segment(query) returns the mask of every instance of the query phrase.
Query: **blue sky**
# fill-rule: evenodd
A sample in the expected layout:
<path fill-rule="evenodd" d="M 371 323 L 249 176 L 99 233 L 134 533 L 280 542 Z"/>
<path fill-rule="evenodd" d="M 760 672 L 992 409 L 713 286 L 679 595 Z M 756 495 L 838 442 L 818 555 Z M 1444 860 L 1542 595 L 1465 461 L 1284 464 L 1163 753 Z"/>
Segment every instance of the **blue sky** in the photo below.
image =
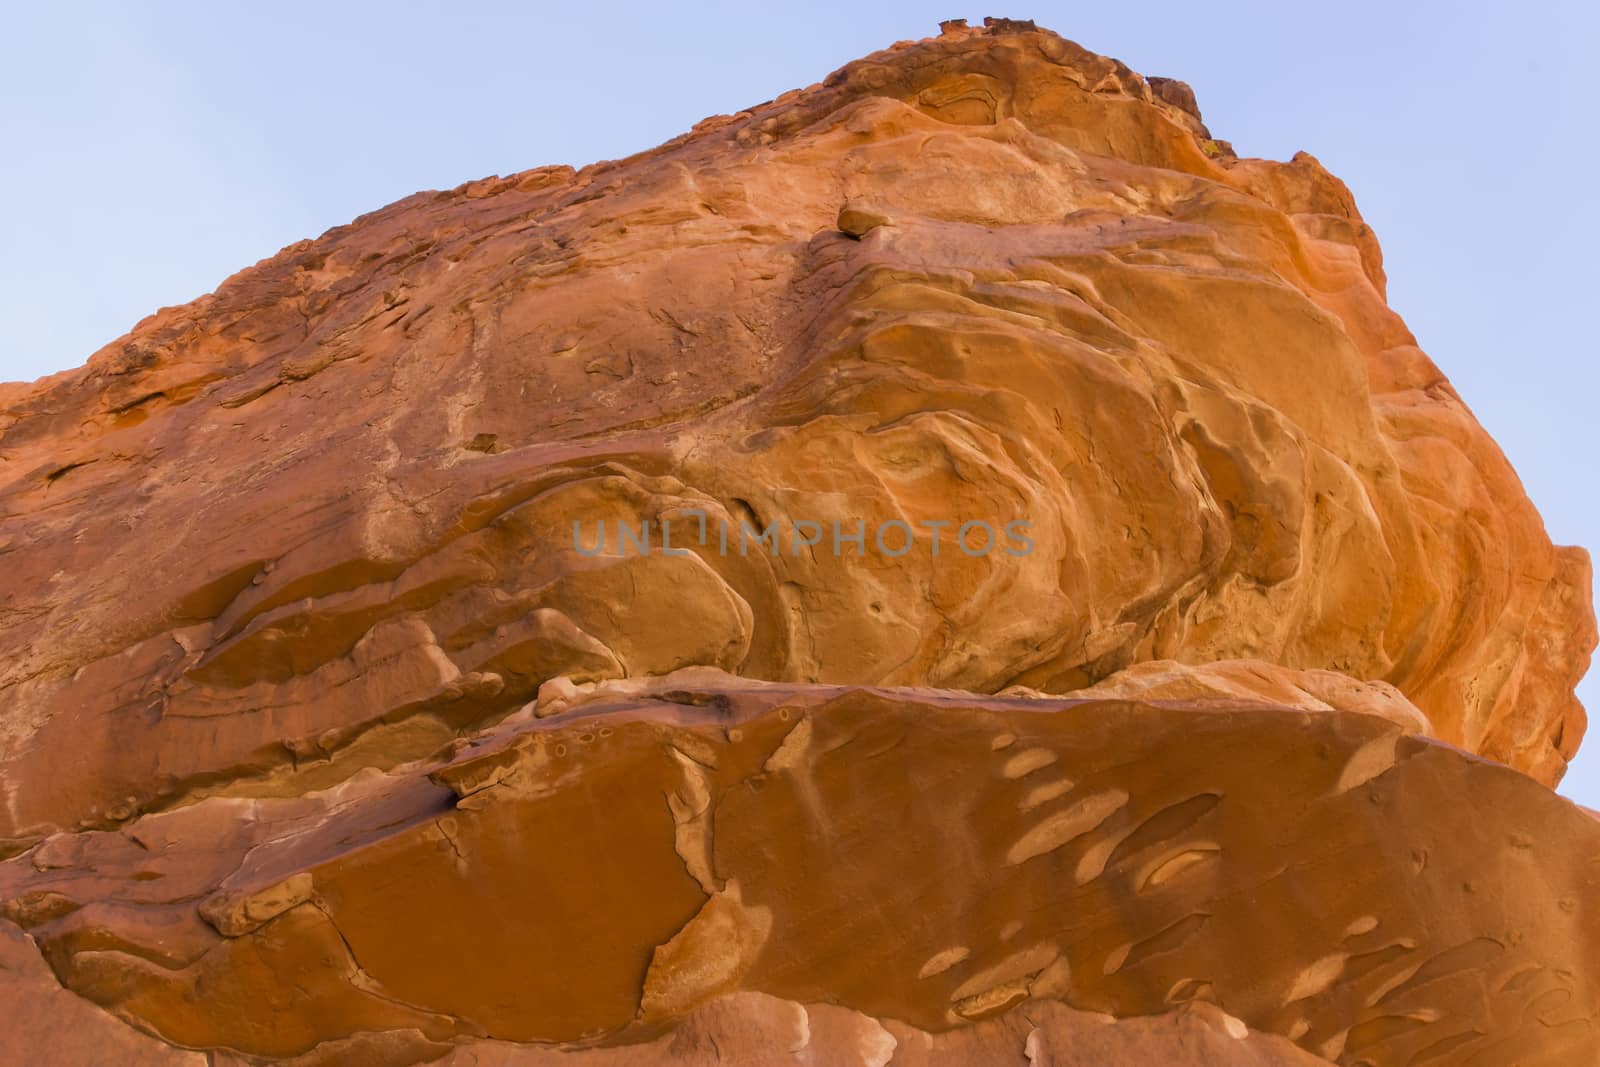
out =
<path fill-rule="evenodd" d="M 0 279 L 0 379 L 26 379 L 77 364 L 157 307 L 190 301 L 242 266 L 412 192 L 539 165 L 616 158 L 661 142 L 705 117 L 769 99 L 895 40 L 931 35 L 942 17 L 1027 17 L 1148 74 L 1181 77 L 1194 87 L 1210 128 L 1244 154 L 1283 159 L 1307 149 L 1347 182 L 1384 245 L 1392 303 L 1511 458 L 1557 541 L 1600 547 L 1595 403 L 1600 399 L 1591 257 L 1600 245 L 1593 73 L 1600 46 L 1600 7 L 1577 3 L 1100 3 L 1036 3 L 1024 9 L 967 9 L 943 3 L 609 4 L 601 8 L 538 4 L 207 4 L 24 6 L 8 11 L 0 45 L 0 203 L 5 204 Z M 1562 790 L 1600 808 L 1600 725 Z M 1600 721 L 1600 685 L 1592 677 L 1579 692 Z"/>

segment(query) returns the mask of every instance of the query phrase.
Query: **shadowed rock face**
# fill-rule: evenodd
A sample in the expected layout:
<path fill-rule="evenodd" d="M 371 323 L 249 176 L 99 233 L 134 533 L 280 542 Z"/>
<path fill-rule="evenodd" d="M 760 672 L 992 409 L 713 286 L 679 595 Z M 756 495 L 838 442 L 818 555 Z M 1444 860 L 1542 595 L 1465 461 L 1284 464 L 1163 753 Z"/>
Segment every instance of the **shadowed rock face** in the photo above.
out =
<path fill-rule="evenodd" d="M 1385 302 L 1379 248 L 1344 187 L 1305 154 L 1286 164 L 1240 159 L 1207 132 L 1187 85 L 1141 76 L 1030 24 L 1003 22 L 899 46 L 625 162 L 533 171 L 412 197 L 253 266 L 194 304 L 160 312 L 76 371 L 0 390 L 0 841 L 7 959 L 39 949 L 62 984 L 161 1039 L 133 1033 L 22 969 L 27 996 L 89 1018 L 152 1063 L 295 1058 L 301 1064 L 738 1062 L 1587 1065 L 1594 1061 L 1600 824 L 1550 792 L 1585 730 L 1573 691 L 1595 642 L 1586 553 L 1553 546 L 1505 459 Z"/>
<path fill-rule="evenodd" d="M 1377 716 L 1283 708 L 980 696 L 955 692 L 753 683 L 702 670 L 636 684 L 590 687 L 559 705 L 517 713 L 449 754 L 296 798 L 202 800 L 113 831 L 60 835 L 0 869 L 0 895 L 68 987 L 182 1045 L 271 1057 L 357 1055 L 392 1063 L 444 1056 L 455 1042 L 644 1042 L 658 1054 L 690 1038 L 655 1034 L 740 989 L 765 995 L 718 1009 L 770 1018 L 824 1003 L 857 1028 L 863 1063 L 913 1062 L 918 1030 L 934 1063 L 1022 1051 L 1035 1027 L 1095 1027 L 1051 1003 L 1117 1018 L 1183 1014 L 1106 1042 L 1160 1041 L 1165 1027 L 1197 1028 L 1223 1047 L 1209 1062 L 1300 1063 L 1295 1047 L 1343 1063 L 1578 1064 L 1595 1049 L 1599 823 L 1519 773 L 1415 736 Z M 1024 1017 L 959 1038 L 939 1035 L 1019 1013 Z"/>

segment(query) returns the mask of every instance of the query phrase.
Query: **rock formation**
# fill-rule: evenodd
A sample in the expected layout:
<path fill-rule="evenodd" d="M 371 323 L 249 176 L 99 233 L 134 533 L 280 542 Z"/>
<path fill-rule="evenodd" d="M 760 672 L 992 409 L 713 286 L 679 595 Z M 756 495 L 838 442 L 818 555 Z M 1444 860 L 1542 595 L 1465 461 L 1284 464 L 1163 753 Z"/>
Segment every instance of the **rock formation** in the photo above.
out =
<path fill-rule="evenodd" d="M 626 1063 L 1592 1065 L 1600 1051 L 1600 823 L 1551 792 L 1585 732 L 1574 690 L 1596 641 L 1585 552 L 1552 546 L 1509 464 L 1385 301 L 1380 249 L 1345 187 L 1304 153 L 1287 164 L 1240 158 L 1208 132 L 1186 84 L 1143 76 L 1026 22 L 991 20 L 855 61 L 828 78 L 619 162 L 540 169 L 409 198 L 248 268 L 190 306 L 162 310 L 76 370 L 0 390 L 0 907 L 9 1063 L 599 1065 Z"/>

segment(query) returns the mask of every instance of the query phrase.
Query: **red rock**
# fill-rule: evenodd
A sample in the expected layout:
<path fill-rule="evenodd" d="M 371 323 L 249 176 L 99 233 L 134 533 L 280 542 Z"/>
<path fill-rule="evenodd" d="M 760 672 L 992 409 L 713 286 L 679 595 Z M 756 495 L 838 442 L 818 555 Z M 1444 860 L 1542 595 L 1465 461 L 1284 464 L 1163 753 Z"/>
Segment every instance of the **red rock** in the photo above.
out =
<path fill-rule="evenodd" d="M 156 1038 L 141 1033 L 60 987 L 28 937 L 11 923 L 0 920 L 0 1003 L 4 1003 L 4 1025 L 0 1027 L 0 1063 L 44 1067 L 77 1067 L 84 1064 L 115 1064 L 119 1067 L 208 1067 L 205 1054 L 177 1049 Z"/>
<path fill-rule="evenodd" d="M 537 170 L 413 196 L 240 272 L 202 300 L 152 316 L 78 370 L 0 391 L 0 542 L 8 567 L 0 648 L 0 910 L 36 942 L 62 985 L 177 1047 L 294 1063 L 706 1062 L 710 1046 L 757 1061 L 1078 1062 L 1590 1065 L 1596 1048 L 1595 823 L 1550 792 L 1585 732 L 1574 690 L 1596 641 L 1586 553 L 1552 545 L 1505 458 L 1385 302 L 1381 252 L 1344 186 L 1305 153 L 1285 164 L 1238 158 L 1204 126 L 1188 86 L 1138 74 L 1021 20 L 991 19 L 856 61 L 823 81 L 618 162 Z M 42 984 L 35 969 L 18 988 L 51 1022 L 13 1037 L 40 1064 L 50 1026 L 71 1026 L 115 1055 L 189 1058 Z M 982 520 L 992 549 L 974 553 L 958 527 Z M 741 553 L 741 523 L 778 537 Z M 874 537 L 901 523 L 905 554 Z"/>

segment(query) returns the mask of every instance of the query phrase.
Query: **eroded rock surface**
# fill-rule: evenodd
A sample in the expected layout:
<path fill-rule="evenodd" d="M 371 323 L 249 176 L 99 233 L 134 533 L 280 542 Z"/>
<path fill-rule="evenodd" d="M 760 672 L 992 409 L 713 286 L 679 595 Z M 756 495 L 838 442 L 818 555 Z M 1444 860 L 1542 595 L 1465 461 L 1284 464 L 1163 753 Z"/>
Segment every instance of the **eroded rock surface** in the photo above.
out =
<path fill-rule="evenodd" d="M 0 920 L 0 1057 L 0 1062 L 9 1065 L 57 1065 L 114 1064 L 118 1067 L 209 1067 L 204 1053 L 179 1049 L 153 1037 L 142 1034 L 60 986 L 30 939 L 12 923 Z"/>
<path fill-rule="evenodd" d="M 134 1024 L 114 1039 L 153 1063 L 213 1062 L 574 1063 L 739 1062 L 1493 1065 L 1594 1063 L 1600 824 L 1550 792 L 1585 731 L 1574 689 L 1596 640 L 1585 552 L 1552 546 L 1508 463 L 1387 304 L 1379 248 L 1345 187 L 1304 153 L 1286 164 L 1238 158 L 1206 128 L 1187 85 L 1141 75 L 1027 23 L 999 20 L 891 49 L 623 162 L 536 170 L 412 197 L 256 264 L 192 305 L 161 311 L 79 368 L 0 395 L 0 912 L 32 939 L 62 985 Z M 107 1025 L 105 1013 L 54 989 L 47 1010 Z M 961 531 L 976 519 L 997 538 L 979 553 Z"/>
<path fill-rule="evenodd" d="M 1447 1052 L 1456 1064 L 1576 1063 L 1595 1048 L 1599 823 L 1522 774 L 1415 735 L 1377 715 L 1255 706 L 977 696 L 955 692 L 757 683 L 688 672 L 619 694 L 600 684 L 552 715 L 521 712 L 450 754 L 296 799 L 208 798 L 117 830 L 58 836 L 0 869 L 0 896 L 70 988 L 180 1044 L 266 1057 L 328 1056 L 327 1049 L 413 1046 L 418 1055 L 498 1056 L 474 1043 L 686 1042 L 653 1033 L 741 989 L 796 1004 L 826 1004 L 903 1029 L 876 1062 L 911 1062 L 953 1046 L 1022 1049 L 1046 1001 L 1121 1019 L 1200 1011 L 1214 1036 L 1278 1035 L 1282 1042 L 1250 1045 L 1261 1062 L 1290 1062 L 1288 1044 L 1341 1063 L 1413 1064 Z M 1000 1027 L 945 1037 L 987 1019 Z M 1105 1041 L 1137 1040 L 1114 1025 Z"/>

